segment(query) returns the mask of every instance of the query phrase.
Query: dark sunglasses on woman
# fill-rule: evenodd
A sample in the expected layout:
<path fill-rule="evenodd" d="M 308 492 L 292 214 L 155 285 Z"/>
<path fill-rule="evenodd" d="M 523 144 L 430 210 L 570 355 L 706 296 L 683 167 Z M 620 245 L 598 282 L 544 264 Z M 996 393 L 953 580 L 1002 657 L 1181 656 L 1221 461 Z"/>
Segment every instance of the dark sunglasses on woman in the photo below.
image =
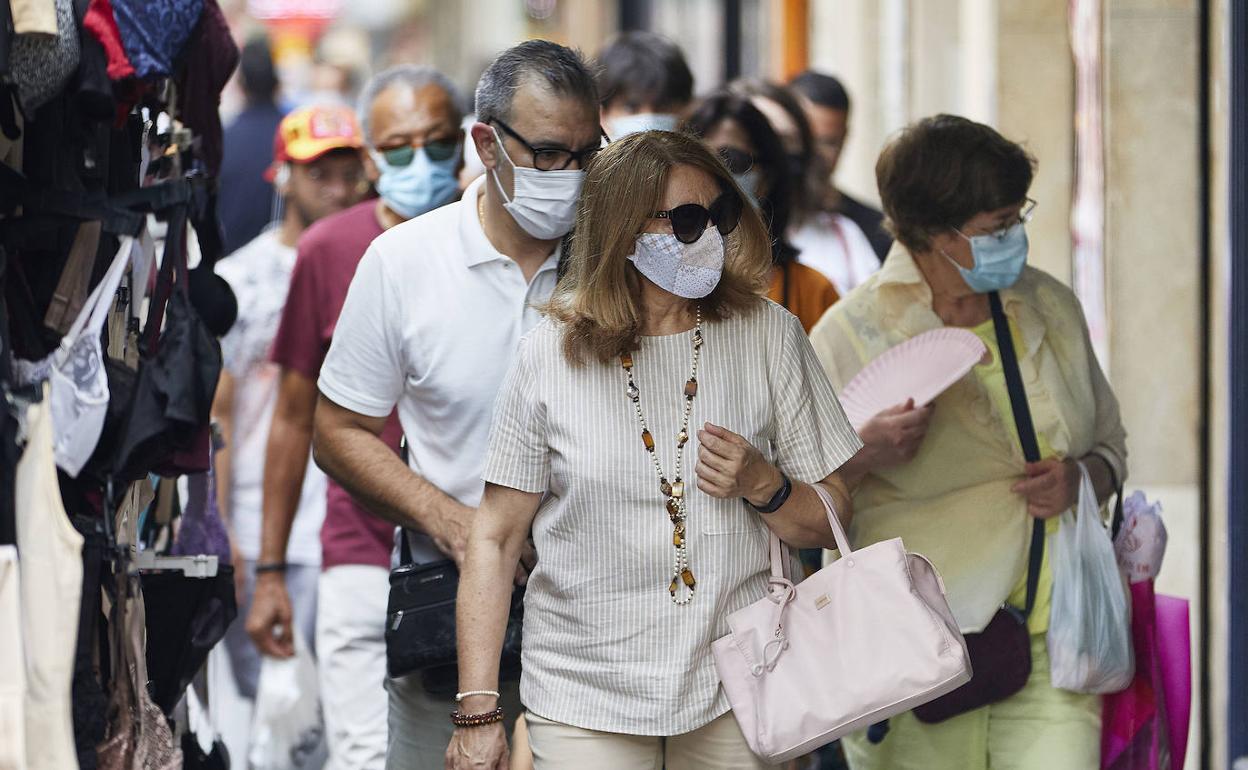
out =
<path fill-rule="evenodd" d="M 708 226 L 708 222 L 715 225 L 721 234 L 725 236 L 731 233 L 738 225 L 742 208 L 741 199 L 734 193 L 724 192 L 712 202 L 709 208 L 693 203 L 681 205 L 669 210 L 656 212 L 653 216 L 659 219 L 666 219 L 670 221 L 673 233 L 679 241 L 688 244 L 698 241 Z"/>

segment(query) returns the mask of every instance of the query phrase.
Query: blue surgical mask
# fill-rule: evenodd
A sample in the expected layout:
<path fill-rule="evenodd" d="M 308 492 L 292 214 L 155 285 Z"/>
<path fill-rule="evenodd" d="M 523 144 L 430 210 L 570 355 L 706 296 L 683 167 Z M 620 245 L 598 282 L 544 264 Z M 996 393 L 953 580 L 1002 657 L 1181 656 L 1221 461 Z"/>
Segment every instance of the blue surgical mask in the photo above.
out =
<path fill-rule="evenodd" d="M 613 141 L 617 140 L 629 134 L 652 130 L 663 131 L 675 131 L 678 125 L 679 119 L 676 115 L 663 113 L 639 113 L 615 118 L 610 121 L 610 136 Z"/>
<path fill-rule="evenodd" d="M 1018 222 L 999 234 L 987 234 L 968 237 L 955 230 L 971 244 L 974 266 L 970 269 L 964 268 L 942 251 L 944 255 L 958 270 L 969 288 L 978 293 L 987 293 L 1008 288 L 1017 282 L 1026 263 L 1029 245 L 1024 223 Z"/>
<path fill-rule="evenodd" d="M 415 151 L 412 161 L 405 166 L 391 166 L 380 152 L 369 151 L 380 172 L 377 190 L 386 206 L 405 219 L 413 218 L 452 201 L 460 191 L 455 173 L 455 168 L 459 155 L 458 151 L 445 161 L 432 161 L 423 148 Z"/>
<path fill-rule="evenodd" d="M 751 168 L 744 172 L 739 174 L 733 174 L 733 178 L 751 203 L 756 209 L 759 205 L 756 191 L 759 185 L 760 177 L 759 169 L 755 168 Z"/>

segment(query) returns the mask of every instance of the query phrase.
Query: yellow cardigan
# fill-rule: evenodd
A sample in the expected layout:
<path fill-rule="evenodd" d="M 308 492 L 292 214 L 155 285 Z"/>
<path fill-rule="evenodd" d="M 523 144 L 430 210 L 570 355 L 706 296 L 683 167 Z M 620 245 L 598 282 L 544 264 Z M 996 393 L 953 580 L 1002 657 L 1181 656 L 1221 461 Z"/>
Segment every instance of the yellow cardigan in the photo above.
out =
<path fill-rule="evenodd" d="M 900 536 L 908 549 L 931 558 L 944 578 L 951 607 L 964 633 L 981 630 L 1024 577 L 1031 526 L 1024 499 L 1009 490 L 1023 476 L 1024 460 L 1009 410 L 998 409 L 984 377 L 971 373 L 938 397 L 929 431 L 917 456 L 909 464 L 869 474 L 855 492 L 851 538 L 860 546 Z M 1047 274 L 1029 266 L 1014 287 L 1001 293 L 1004 308 L 1019 341 L 1019 364 L 1040 444 L 1057 457 L 1080 457 L 1095 451 L 1113 467 L 1120 482 L 1126 475 L 1126 445 L 1118 404 L 1093 353 L 1081 307 L 1072 291 Z M 895 244 L 882 269 L 833 307 L 811 332 L 811 341 L 835 388 L 842 389 L 870 360 L 911 337 L 943 325 L 932 309 L 932 294 L 911 256 L 900 244 Z"/>

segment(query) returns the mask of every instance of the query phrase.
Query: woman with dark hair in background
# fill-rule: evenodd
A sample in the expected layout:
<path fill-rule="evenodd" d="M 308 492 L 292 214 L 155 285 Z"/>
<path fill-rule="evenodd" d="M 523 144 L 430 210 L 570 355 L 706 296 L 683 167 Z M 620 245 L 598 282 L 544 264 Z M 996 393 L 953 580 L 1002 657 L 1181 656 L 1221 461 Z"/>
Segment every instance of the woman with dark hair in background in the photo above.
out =
<path fill-rule="evenodd" d="M 794 179 L 783 144 L 765 116 L 744 97 L 724 91 L 708 96 L 694 110 L 685 123 L 686 130 L 698 136 L 722 161 L 759 210 L 769 229 L 774 267 L 768 297 L 785 307 L 800 319 L 808 332 L 824 313 L 838 298 L 835 287 L 818 271 L 797 263 L 798 250 L 788 241 L 787 232 L 800 179 Z"/>
<path fill-rule="evenodd" d="M 884 254 L 877 256 L 871 234 L 879 230 L 878 221 L 874 226 L 860 225 L 856 218 L 867 208 L 840 193 L 831 182 L 836 156 L 829 157 L 803 104 L 803 97 L 793 88 L 762 80 L 737 80 L 729 87 L 732 91 L 750 99 L 751 104 L 765 115 L 782 141 L 792 174 L 801 179 L 801 185 L 795 184 L 798 194 L 788 232 L 790 240 L 800 253 L 800 262 L 819 271 L 831 281 L 839 294 L 843 297 L 878 269 Z M 891 240 L 885 235 L 883 248 L 885 253 Z M 854 213 L 844 209 L 852 204 Z"/>

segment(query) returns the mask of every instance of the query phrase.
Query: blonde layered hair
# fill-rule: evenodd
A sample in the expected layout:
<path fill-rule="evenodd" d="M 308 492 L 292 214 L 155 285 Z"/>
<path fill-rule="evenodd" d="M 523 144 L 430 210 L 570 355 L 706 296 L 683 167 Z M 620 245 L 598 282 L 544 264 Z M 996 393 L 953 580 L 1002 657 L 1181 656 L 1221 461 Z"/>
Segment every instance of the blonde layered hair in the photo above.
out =
<path fill-rule="evenodd" d="M 593 360 L 605 363 L 638 346 L 643 317 L 640 275 L 627 257 L 633 252 L 636 238 L 662 206 L 671 169 L 684 165 L 703 171 L 715 181 L 721 190 L 747 200 L 725 167 L 697 138 L 685 134 L 652 131 L 632 134 L 604 148 L 590 164 L 585 177 L 565 273 L 544 311 L 564 325 L 563 353 L 573 365 Z M 705 319 L 716 321 L 758 308 L 772 264 L 770 241 L 765 225 L 752 205 L 743 202 L 739 225 L 725 240 L 725 264 L 720 282 L 710 295 L 699 301 Z"/>

